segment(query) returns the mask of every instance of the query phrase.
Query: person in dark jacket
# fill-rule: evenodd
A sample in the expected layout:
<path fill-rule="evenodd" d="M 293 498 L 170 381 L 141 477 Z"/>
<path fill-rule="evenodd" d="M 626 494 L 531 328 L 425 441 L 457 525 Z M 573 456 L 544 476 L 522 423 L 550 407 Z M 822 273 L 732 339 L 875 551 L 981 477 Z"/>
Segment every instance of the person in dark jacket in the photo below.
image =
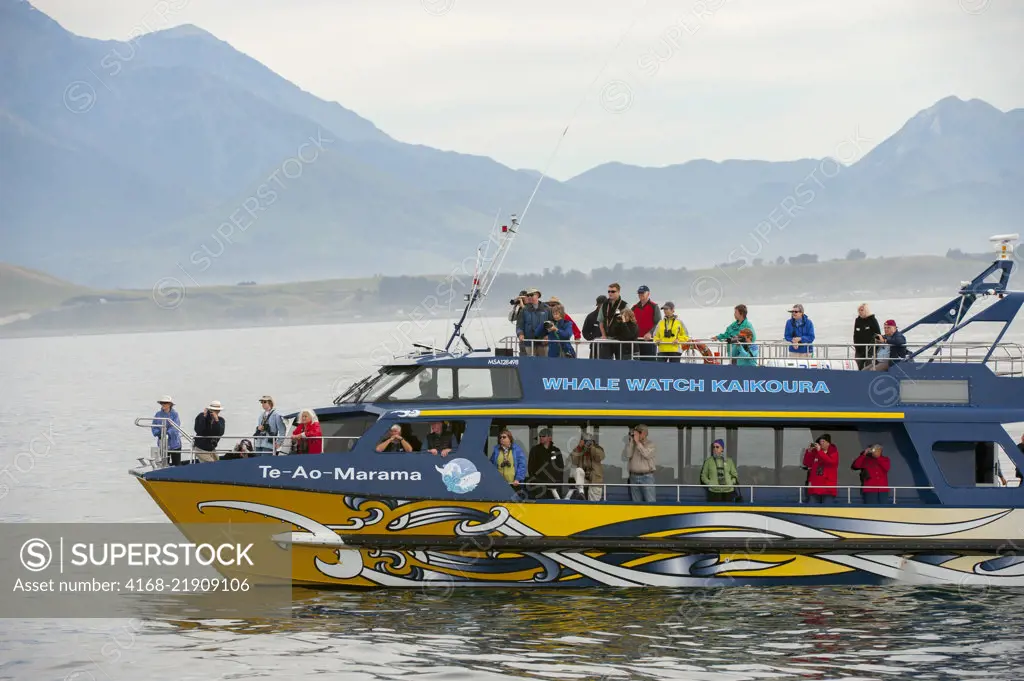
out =
<path fill-rule="evenodd" d="M 552 358 L 559 357 L 575 358 L 576 354 L 571 340 L 572 334 L 572 325 L 565 317 L 563 307 L 559 302 L 550 307 L 551 319 L 544 322 L 538 330 L 538 334 L 543 333 L 547 339 L 547 356 Z"/>
<path fill-rule="evenodd" d="M 449 453 L 457 448 L 457 441 L 455 435 L 451 431 L 445 430 L 443 422 L 432 422 L 428 425 L 430 429 L 423 444 L 423 450 L 432 454 L 446 457 Z"/>
<path fill-rule="evenodd" d="M 621 297 L 621 286 L 617 283 L 612 283 L 608 287 L 606 300 L 599 309 L 597 318 L 600 328 L 602 339 L 612 339 L 609 328 L 618 313 L 628 307 L 625 301 Z M 603 359 L 611 359 L 619 356 L 618 345 L 613 343 L 602 343 L 600 347 L 599 357 Z"/>
<path fill-rule="evenodd" d="M 610 325 L 606 325 L 606 333 L 609 338 L 622 342 L 608 344 L 611 350 L 610 358 L 628 360 L 632 359 L 634 346 L 638 338 L 638 326 L 634 314 L 630 308 L 625 307 L 613 315 Z"/>
<path fill-rule="evenodd" d="M 582 329 L 582 337 L 589 342 L 589 354 L 590 358 L 597 358 L 598 354 L 596 349 L 598 346 L 593 342 L 601 337 L 601 328 L 598 319 L 598 315 L 607 298 L 604 294 L 596 297 L 596 308 L 588 314 L 584 321 Z"/>
<path fill-rule="evenodd" d="M 876 335 L 876 342 L 886 344 L 878 353 L 879 359 L 870 369 L 874 371 L 886 371 L 891 367 L 906 359 L 908 355 L 905 335 L 899 331 L 895 320 L 890 319 L 884 323 L 884 335 Z"/>
<path fill-rule="evenodd" d="M 528 461 L 528 472 L 527 481 L 529 485 L 529 493 L 531 498 L 559 498 L 564 497 L 563 488 L 565 469 L 565 464 L 561 450 L 552 443 L 552 431 L 546 428 L 539 432 L 539 443 L 530 450 Z"/>
<path fill-rule="evenodd" d="M 541 302 L 541 292 L 535 288 L 529 288 L 528 293 L 528 302 L 521 311 L 517 324 L 517 335 L 521 343 L 521 354 L 528 356 L 546 356 L 545 342 L 537 342 L 538 339 L 543 339 L 543 335 L 537 335 L 537 329 L 543 331 L 543 323 L 551 318 L 548 306 Z"/>
<path fill-rule="evenodd" d="M 860 471 L 861 481 L 861 491 L 864 504 L 881 504 L 888 502 L 888 473 L 891 467 L 890 459 L 882 454 L 882 445 L 875 444 L 863 451 L 851 465 L 851 469 Z"/>
<path fill-rule="evenodd" d="M 864 369 L 872 364 L 875 354 L 875 347 L 876 337 L 881 334 L 881 329 L 876 318 L 871 312 L 868 303 L 863 303 L 858 308 L 858 315 L 854 322 L 853 343 L 855 347 L 855 357 L 859 369 Z"/>
<path fill-rule="evenodd" d="M 196 416 L 194 426 L 196 437 L 194 443 L 196 455 L 200 462 L 212 462 L 218 459 L 215 451 L 219 442 L 225 431 L 225 419 L 220 416 L 222 406 L 219 401 L 214 400 L 200 413 Z"/>

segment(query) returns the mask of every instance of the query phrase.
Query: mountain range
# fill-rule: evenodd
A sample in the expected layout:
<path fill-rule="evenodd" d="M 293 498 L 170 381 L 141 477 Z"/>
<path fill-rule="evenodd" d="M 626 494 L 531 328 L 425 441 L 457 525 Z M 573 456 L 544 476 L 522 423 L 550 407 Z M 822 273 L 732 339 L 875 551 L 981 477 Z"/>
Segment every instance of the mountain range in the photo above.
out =
<path fill-rule="evenodd" d="M 399 142 L 356 113 L 307 92 L 202 29 L 188 25 L 147 34 L 127 43 L 75 36 L 24 0 L 0 0 L 0 150 L 0 260 L 37 269 L 86 286 L 145 288 L 168 276 L 191 286 L 254 280 L 262 283 L 376 275 L 442 273 L 475 252 L 500 210 L 506 214 L 523 207 L 538 181 L 537 172 L 509 168 L 491 159 Z M 940 253 L 951 247 L 979 250 L 979 241 L 996 232 L 1018 231 L 1024 210 L 1024 110 L 1001 111 L 982 101 L 948 97 L 918 113 L 888 139 L 834 159 L 803 159 L 786 162 L 697 160 L 657 169 L 607 163 L 563 182 L 545 179 L 506 267 L 523 272 L 557 266 L 585 270 L 616 263 L 674 267 L 810 252 L 836 257 L 855 247 L 872 254 Z"/>

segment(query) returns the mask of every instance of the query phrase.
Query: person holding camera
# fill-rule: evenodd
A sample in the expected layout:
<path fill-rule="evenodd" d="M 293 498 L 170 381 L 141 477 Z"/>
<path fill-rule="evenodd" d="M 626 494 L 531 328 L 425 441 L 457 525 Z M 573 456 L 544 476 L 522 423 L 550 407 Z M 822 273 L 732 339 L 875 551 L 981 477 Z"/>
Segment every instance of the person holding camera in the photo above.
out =
<path fill-rule="evenodd" d="M 884 335 L 880 334 L 876 335 L 876 342 L 883 346 L 876 353 L 878 360 L 869 368 L 873 371 L 886 371 L 893 365 L 905 360 L 908 355 L 908 351 L 904 334 L 898 330 L 895 320 L 889 319 L 884 324 Z"/>
<path fill-rule="evenodd" d="M 255 451 L 257 456 L 270 456 L 279 454 L 283 440 L 287 434 L 287 430 L 283 417 L 275 408 L 273 397 L 264 394 L 259 401 L 263 409 L 263 411 L 258 420 L 257 426 L 253 434 Z"/>
<path fill-rule="evenodd" d="M 560 357 L 575 358 L 576 354 L 571 340 L 573 333 L 572 325 L 565 317 L 564 307 L 559 302 L 550 306 L 551 319 L 545 321 L 537 331 L 537 337 L 547 337 L 547 356 L 551 358 Z"/>
<path fill-rule="evenodd" d="M 756 335 L 753 327 L 747 318 L 748 310 L 746 304 L 740 304 L 734 307 L 734 320 L 726 329 L 723 333 L 714 337 L 715 340 L 726 341 L 729 345 L 729 356 L 736 358 L 742 358 L 744 353 L 738 345 L 740 331 L 744 329 L 749 330 L 750 335 L 748 344 L 753 344 L 756 340 Z"/>
<path fill-rule="evenodd" d="M 630 497 L 633 502 L 641 502 L 652 503 L 656 501 L 655 475 L 656 467 L 656 447 L 655 443 L 648 441 L 648 426 L 640 424 L 631 429 L 623 453 L 623 459 L 626 460 L 629 473 Z"/>
<path fill-rule="evenodd" d="M 584 499 L 594 502 L 601 501 L 604 495 L 604 489 L 603 462 L 605 458 L 605 450 L 596 442 L 593 434 L 589 431 L 584 433 L 580 441 L 571 453 L 570 457 L 574 470 L 574 479 L 579 487 L 580 491 L 584 491 L 583 485 L 586 484 Z"/>
<path fill-rule="evenodd" d="M 222 406 L 219 401 L 215 400 L 210 402 L 207 408 L 197 415 L 194 425 L 195 433 L 194 445 L 196 457 L 201 463 L 218 461 L 216 448 L 225 431 L 225 419 L 220 416 Z"/>
<path fill-rule="evenodd" d="M 881 445 L 875 444 L 864 450 L 851 465 L 851 469 L 860 471 L 861 491 L 864 504 L 881 504 L 888 502 L 888 473 L 891 467 L 890 459 L 882 454 L 883 449 Z"/>
<path fill-rule="evenodd" d="M 541 302 L 541 292 L 534 287 L 527 290 L 528 296 L 527 303 L 521 311 L 517 325 L 517 335 L 521 344 L 521 354 L 525 356 L 544 356 L 546 352 L 544 338 L 544 322 L 550 320 L 550 309 Z"/>
<path fill-rule="evenodd" d="M 522 490 L 519 489 L 527 478 L 528 469 L 526 456 L 519 444 L 515 442 L 511 432 L 506 429 L 499 434 L 498 442 L 493 448 L 490 460 L 498 469 L 505 481 L 516 489 L 516 495 L 522 499 Z"/>
<path fill-rule="evenodd" d="M 753 343 L 753 338 L 752 329 L 740 329 L 738 336 L 731 346 L 731 353 L 734 363 L 738 366 L 757 366 L 758 346 Z"/>
<path fill-rule="evenodd" d="M 837 496 L 839 453 L 837 447 L 832 443 L 830 434 L 821 434 L 805 451 L 803 457 L 803 466 L 808 472 L 807 483 L 810 502 L 822 504 L 834 502 Z"/>
<path fill-rule="evenodd" d="M 512 308 L 509 313 L 508 317 L 509 323 L 517 324 L 523 308 L 527 303 L 527 291 L 524 289 L 519 292 L 519 295 L 515 298 L 510 300 L 509 303 Z"/>
<path fill-rule="evenodd" d="M 403 452 L 408 453 L 414 450 L 413 444 L 403 436 L 401 425 L 396 423 L 391 426 L 387 434 L 380 440 L 375 449 L 379 453 L 387 453 L 392 452 L 399 453 Z"/>

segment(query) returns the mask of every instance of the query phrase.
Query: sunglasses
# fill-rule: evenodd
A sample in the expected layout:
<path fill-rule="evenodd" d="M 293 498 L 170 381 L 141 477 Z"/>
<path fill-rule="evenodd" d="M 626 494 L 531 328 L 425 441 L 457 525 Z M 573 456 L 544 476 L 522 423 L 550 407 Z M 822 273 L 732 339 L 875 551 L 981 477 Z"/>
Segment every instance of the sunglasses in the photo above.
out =
<path fill-rule="evenodd" d="M 610 294 L 615 294 L 619 291 L 610 289 L 606 292 Z"/>

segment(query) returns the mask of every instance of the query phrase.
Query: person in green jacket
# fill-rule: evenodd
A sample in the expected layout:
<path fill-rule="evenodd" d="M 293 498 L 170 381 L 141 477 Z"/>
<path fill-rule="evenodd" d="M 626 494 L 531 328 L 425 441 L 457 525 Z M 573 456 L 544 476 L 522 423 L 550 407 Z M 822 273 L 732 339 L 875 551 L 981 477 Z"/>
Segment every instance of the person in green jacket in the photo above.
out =
<path fill-rule="evenodd" d="M 701 484 L 706 485 L 708 501 L 716 502 L 726 502 L 735 500 L 736 494 L 734 485 L 738 484 L 738 473 L 734 462 L 725 456 L 724 441 L 716 438 L 712 445 L 712 455 L 704 462 L 701 472 Z"/>
<path fill-rule="evenodd" d="M 717 340 L 722 341 L 726 341 L 730 343 L 730 356 L 734 358 L 742 358 L 749 359 L 749 354 L 743 351 L 738 343 L 741 330 L 748 330 L 750 334 L 750 338 L 747 345 L 756 343 L 756 335 L 753 327 L 747 318 L 747 308 L 745 304 L 740 304 L 734 307 L 734 320 L 723 333 L 713 337 Z"/>

